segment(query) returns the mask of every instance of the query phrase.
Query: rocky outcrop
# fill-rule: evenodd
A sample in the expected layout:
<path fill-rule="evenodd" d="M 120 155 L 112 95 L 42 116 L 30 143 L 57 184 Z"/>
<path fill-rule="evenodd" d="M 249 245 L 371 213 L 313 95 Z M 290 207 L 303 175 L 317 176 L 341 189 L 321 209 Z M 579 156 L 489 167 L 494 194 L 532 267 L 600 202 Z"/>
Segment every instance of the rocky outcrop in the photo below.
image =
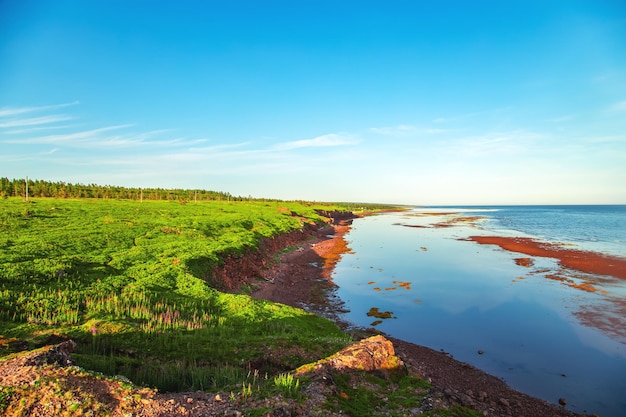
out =
<path fill-rule="evenodd" d="M 34 355 L 27 360 L 25 364 L 32 366 L 41 366 L 47 364 L 54 364 L 62 366 L 67 366 L 72 364 L 71 358 L 71 354 L 76 348 L 76 343 L 70 339 L 57 345 L 53 346 L 37 355 Z"/>
<path fill-rule="evenodd" d="M 388 377 L 392 374 L 405 373 L 406 371 L 403 361 L 395 354 L 393 344 L 383 336 L 377 335 L 363 340 L 346 348 L 331 356 L 314 363 L 301 366 L 295 372 L 296 375 L 312 374 L 323 372 L 335 371 L 342 372 L 359 371 L 374 372 L 384 377 Z"/>
<path fill-rule="evenodd" d="M 338 225 L 347 225 L 351 224 L 353 219 L 360 217 L 349 211 L 343 211 L 335 210 L 331 211 L 323 210 L 315 210 L 318 215 L 325 217 L 329 219 L 331 224 Z"/>

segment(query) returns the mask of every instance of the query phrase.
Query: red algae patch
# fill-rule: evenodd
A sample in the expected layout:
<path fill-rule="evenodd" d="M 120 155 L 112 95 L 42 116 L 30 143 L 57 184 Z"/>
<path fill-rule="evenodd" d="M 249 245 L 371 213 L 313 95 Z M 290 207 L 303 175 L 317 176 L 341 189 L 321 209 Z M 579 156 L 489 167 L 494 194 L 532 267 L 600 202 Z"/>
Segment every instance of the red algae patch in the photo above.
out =
<path fill-rule="evenodd" d="M 599 292 L 603 294 L 607 294 L 608 292 L 604 290 L 599 290 L 588 282 L 580 283 L 580 284 L 573 282 L 568 282 L 567 285 L 574 288 L 589 292 Z"/>
<path fill-rule="evenodd" d="M 450 222 L 442 222 L 440 223 L 436 223 L 431 226 L 431 227 L 436 228 L 448 228 L 454 226 L 454 223 Z"/>
<path fill-rule="evenodd" d="M 382 319 L 386 319 L 393 318 L 393 313 L 389 311 L 381 311 L 376 307 L 372 307 L 366 314 L 367 316 Z"/>
<path fill-rule="evenodd" d="M 397 286 L 406 290 L 410 290 L 411 288 L 411 282 L 409 281 L 393 281 L 393 284 L 399 285 Z"/>
<path fill-rule="evenodd" d="M 545 257 L 557 259 L 560 265 L 564 267 L 587 273 L 601 275 L 606 275 L 621 279 L 626 279 L 626 258 L 615 257 L 593 252 L 564 248 L 559 245 L 541 242 L 528 238 L 505 237 L 495 236 L 470 236 L 467 240 L 473 241 L 481 244 L 496 245 L 507 251 L 521 253 L 532 256 Z"/>
<path fill-rule="evenodd" d="M 427 225 L 418 225 L 402 223 L 393 223 L 396 225 L 412 228 L 447 228 L 457 226 L 463 224 L 473 226 L 479 221 L 483 220 L 485 218 L 482 216 L 453 216 L 459 213 L 423 213 L 415 216 L 437 216 L 439 217 L 444 216 L 447 218 L 440 222 L 434 223 Z"/>
<path fill-rule="evenodd" d="M 534 261 L 530 258 L 516 258 L 514 260 L 517 265 L 525 267 L 530 267 L 534 265 Z"/>
<path fill-rule="evenodd" d="M 544 276 L 548 279 L 562 282 L 566 281 L 566 278 L 559 275 L 553 274 L 548 274 Z"/>
<path fill-rule="evenodd" d="M 559 281 L 568 286 L 574 288 L 589 292 L 598 292 L 602 294 L 607 294 L 608 292 L 604 290 L 599 290 L 589 282 L 578 283 L 572 279 L 556 274 L 546 274 L 545 277 L 552 280 Z"/>
<path fill-rule="evenodd" d="M 475 225 L 475 223 L 485 218 L 481 216 L 464 216 L 462 217 L 455 217 L 449 220 L 442 222 L 433 224 L 432 228 L 433 227 L 438 228 L 445 228 L 459 225 L 460 224 L 464 224 Z"/>

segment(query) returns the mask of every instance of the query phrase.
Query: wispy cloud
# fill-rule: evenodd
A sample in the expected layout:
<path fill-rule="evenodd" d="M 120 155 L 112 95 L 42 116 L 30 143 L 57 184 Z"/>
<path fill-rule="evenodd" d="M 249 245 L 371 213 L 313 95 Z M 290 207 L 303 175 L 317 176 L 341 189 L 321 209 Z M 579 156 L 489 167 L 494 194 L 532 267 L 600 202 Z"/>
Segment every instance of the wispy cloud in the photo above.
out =
<path fill-rule="evenodd" d="M 61 104 L 44 106 L 30 107 L 8 107 L 0 108 L 0 117 L 14 116 L 17 115 L 34 112 L 48 110 L 53 110 L 57 109 L 76 105 L 80 104 L 78 100 L 73 102 L 65 103 Z"/>
<path fill-rule="evenodd" d="M 172 131 L 168 129 L 156 130 L 144 132 L 124 132 L 124 130 L 134 126 L 131 124 L 123 124 L 69 133 L 23 138 L 13 138 L 1 141 L 8 144 L 33 144 L 95 149 L 110 149 L 134 147 L 140 146 L 153 148 L 182 147 L 197 146 L 206 142 L 206 139 L 201 139 L 171 138 L 163 139 L 158 137 Z"/>
<path fill-rule="evenodd" d="M 72 117 L 64 115 L 51 115 L 45 116 L 38 117 L 17 119 L 5 121 L 0 121 L 0 128 L 7 128 L 28 126 L 32 126 L 56 123 L 61 121 L 65 121 L 73 119 Z"/>
<path fill-rule="evenodd" d="M 71 125 L 64 124 L 66 125 L 51 125 L 32 127 L 21 128 L 17 129 L 7 130 L 1 133 L 8 135 L 10 134 L 15 135 L 29 133 L 33 133 L 37 132 L 55 130 L 75 128 L 77 126 Z"/>
<path fill-rule="evenodd" d="M 358 143 L 358 141 L 350 135 L 346 134 L 332 134 L 328 134 L 309 139 L 287 142 L 276 144 L 275 149 L 280 150 L 287 150 L 312 147 L 331 147 L 348 145 L 352 145 Z"/>
<path fill-rule="evenodd" d="M 126 128 L 133 125 L 125 124 L 94 129 L 71 133 L 65 134 L 51 135 L 29 138 L 12 139 L 4 141 L 5 143 L 34 144 L 62 144 L 82 142 L 93 140 L 101 139 L 100 133 Z"/>

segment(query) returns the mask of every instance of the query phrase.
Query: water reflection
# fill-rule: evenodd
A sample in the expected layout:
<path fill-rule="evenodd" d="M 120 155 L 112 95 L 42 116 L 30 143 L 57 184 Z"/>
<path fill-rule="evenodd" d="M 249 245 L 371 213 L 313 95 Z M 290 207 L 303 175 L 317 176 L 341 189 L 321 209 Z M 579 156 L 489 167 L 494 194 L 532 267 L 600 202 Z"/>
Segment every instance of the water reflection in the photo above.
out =
<path fill-rule="evenodd" d="M 350 310 L 346 318 L 357 325 L 376 328 L 395 337 L 448 352 L 455 357 L 503 378 L 513 387 L 555 403 L 561 397 L 568 397 L 568 407 L 579 412 L 585 410 L 607 416 L 626 415 L 626 401 L 621 398 L 626 389 L 626 346 L 600 326 L 588 327 L 591 321 L 584 318 L 607 307 L 607 298 L 598 292 L 582 291 L 562 283 L 578 284 L 589 277 L 573 276 L 570 271 L 565 271 L 551 258 L 529 257 L 459 239 L 486 232 L 479 228 L 486 222 L 482 217 L 436 211 L 427 214 L 388 214 L 357 220 L 346 238 L 354 253 L 345 254 L 334 270 L 333 278 L 339 286 L 338 294 Z M 388 312 L 398 319 L 379 319 L 372 322 L 372 304 L 380 312 Z M 546 274 L 565 275 L 567 280 L 545 279 Z"/>

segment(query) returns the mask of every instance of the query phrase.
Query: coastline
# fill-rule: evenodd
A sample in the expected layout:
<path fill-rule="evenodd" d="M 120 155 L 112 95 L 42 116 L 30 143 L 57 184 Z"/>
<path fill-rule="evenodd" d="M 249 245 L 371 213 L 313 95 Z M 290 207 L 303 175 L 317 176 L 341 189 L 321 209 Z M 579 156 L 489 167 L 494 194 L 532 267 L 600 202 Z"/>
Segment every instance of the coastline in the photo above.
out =
<path fill-rule="evenodd" d="M 278 263 L 263 273 L 263 279 L 251 296 L 301 308 L 332 320 L 346 331 L 351 325 L 340 318 L 345 310 L 344 304 L 334 293 L 335 284 L 332 280 L 333 269 L 343 254 L 350 250 L 344 236 L 350 229 L 351 221 L 342 221 L 320 229 L 306 240 L 299 242 L 295 250 L 282 254 Z M 478 410 L 488 416 L 506 416 L 535 417 L 540 415 L 561 416 L 573 416 L 580 415 L 556 405 L 520 392 L 510 387 L 502 380 L 470 365 L 454 359 L 446 353 L 394 338 L 388 337 L 393 343 L 397 354 L 405 363 L 409 372 L 430 382 L 440 401 L 466 406 Z M 350 331 L 357 337 L 363 337 L 364 331 Z"/>

